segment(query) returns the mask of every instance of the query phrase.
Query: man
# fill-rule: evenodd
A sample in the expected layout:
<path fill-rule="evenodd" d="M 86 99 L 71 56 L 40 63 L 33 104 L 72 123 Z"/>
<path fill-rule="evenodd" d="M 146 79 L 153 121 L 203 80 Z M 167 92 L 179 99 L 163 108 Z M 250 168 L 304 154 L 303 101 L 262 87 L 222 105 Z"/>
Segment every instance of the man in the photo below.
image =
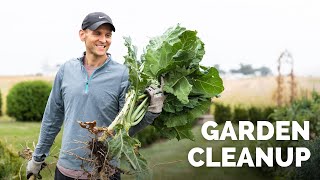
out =
<path fill-rule="evenodd" d="M 80 127 L 77 121 L 88 121 L 97 120 L 97 126 L 108 126 L 114 119 L 123 106 L 125 101 L 125 95 L 129 86 L 128 75 L 128 68 L 112 60 L 111 54 L 107 53 L 112 41 L 112 32 L 115 32 L 115 28 L 110 17 L 102 12 L 89 13 L 84 19 L 79 34 L 81 41 L 85 43 L 86 50 L 82 57 L 70 60 L 62 65 L 56 75 L 43 117 L 38 143 L 33 154 L 33 158 L 28 162 L 27 169 L 27 175 L 29 176 L 38 174 L 45 159 L 48 155 L 53 142 L 61 127 L 64 123 L 64 129 L 60 153 L 55 174 L 55 179 L 61 180 L 66 179 L 88 179 L 88 175 L 83 168 L 83 161 L 65 152 L 71 152 L 79 157 L 88 157 L 88 154 L 79 141 L 88 141 L 90 135 L 88 131 Z M 154 119 L 161 113 L 163 105 L 164 97 L 160 88 L 148 87 L 147 92 L 150 97 L 150 105 L 144 118 L 140 123 L 129 130 L 131 136 L 153 122 Z M 115 179 L 120 179 L 119 173 L 112 178 Z"/>

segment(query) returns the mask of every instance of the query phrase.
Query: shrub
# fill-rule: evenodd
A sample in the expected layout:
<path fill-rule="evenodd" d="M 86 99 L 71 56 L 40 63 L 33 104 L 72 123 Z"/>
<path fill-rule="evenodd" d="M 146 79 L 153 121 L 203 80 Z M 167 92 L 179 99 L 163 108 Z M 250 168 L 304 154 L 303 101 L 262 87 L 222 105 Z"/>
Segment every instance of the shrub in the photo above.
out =
<path fill-rule="evenodd" d="M 273 151 L 274 156 L 276 153 L 276 149 L 275 151 L 276 146 L 281 148 L 281 156 L 282 160 L 287 160 L 288 156 L 288 147 L 299 147 L 299 145 L 303 140 L 296 141 L 290 140 L 276 140 L 276 136 L 273 136 L 272 138 L 266 141 L 257 141 L 257 142 L 256 146 L 262 148 L 264 152 L 267 152 L 267 148 L 272 147 L 274 148 Z M 273 160 L 274 164 L 273 167 L 268 167 L 264 162 L 262 165 L 259 169 L 265 174 L 269 176 L 270 176 L 274 177 L 269 179 L 290 179 L 287 177 L 291 177 L 292 170 L 295 164 L 293 163 L 288 167 L 282 167 L 277 164 L 275 158 Z M 256 161 L 256 157 L 254 153 L 253 155 L 252 153 L 253 161 Z M 289 129 L 289 130 L 288 134 L 292 134 L 292 129 Z M 274 122 L 272 127 L 276 127 L 276 123 Z"/>
<path fill-rule="evenodd" d="M 275 119 L 270 116 L 274 111 L 275 109 L 275 107 L 273 107 L 269 106 L 269 107 L 264 108 L 263 112 L 263 116 L 265 120 L 267 120 L 271 122 L 275 122 Z"/>
<path fill-rule="evenodd" d="M 2 95 L 0 90 L 0 116 L 2 116 Z"/>
<path fill-rule="evenodd" d="M 28 81 L 19 83 L 14 86 L 9 92 L 7 99 L 7 114 L 12 117 L 16 118 L 17 121 L 41 121 L 42 117 L 46 104 L 48 98 L 51 90 L 51 85 L 47 82 L 37 80 L 39 81 Z"/>
<path fill-rule="evenodd" d="M 273 118 L 276 121 L 296 121 L 300 123 L 300 125 L 305 121 L 310 121 L 310 135 L 313 140 L 309 141 L 300 140 L 298 141 L 287 140 L 283 141 L 277 141 L 274 137 L 267 141 L 258 141 L 257 146 L 265 149 L 268 147 L 281 147 L 283 150 L 281 154 L 281 159 L 287 159 L 287 147 L 305 147 L 310 150 L 311 156 L 309 160 L 302 163 L 302 167 L 295 168 L 292 164 L 290 167 L 284 168 L 277 165 L 271 168 L 264 166 L 261 169 L 262 171 L 267 172 L 274 176 L 275 180 L 278 176 L 278 179 L 318 179 L 319 175 L 319 164 L 320 156 L 318 156 L 319 152 L 320 142 L 319 136 L 320 132 L 320 95 L 314 92 L 311 99 L 304 97 L 301 99 L 295 101 L 291 104 L 285 107 L 276 108 L 272 114 L 269 117 Z M 291 134 L 291 129 L 289 129 L 289 134 Z"/>
<path fill-rule="evenodd" d="M 310 135 L 313 140 L 316 136 L 320 136 L 320 96 L 317 92 L 313 92 L 311 100 L 306 97 L 296 100 L 290 105 L 286 107 L 281 107 L 275 110 L 270 116 L 276 120 L 281 121 L 296 121 L 300 123 L 301 124 L 305 121 L 309 121 L 310 123 Z"/>
<path fill-rule="evenodd" d="M 249 120 L 255 124 L 256 124 L 256 122 L 261 120 L 265 120 L 263 116 L 262 110 L 260 108 L 252 106 L 252 108 L 251 106 L 248 110 Z"/>
<path fill-rule="evenodd" d="M 249 118 L 248 112 L 247 109 L 239 105 L 237 106 L 235 106 L 234 109 L 233 117 L 233 121 L 237 123 L 241 120 L 248 120 Z"/>
<path fill-rule="evenodd" d="M 219 124 L 226 123 L 224 122 L 232 120 L 232 114 L 231 109 L 229 105 L 225 105 L 217 103 L 215 103 L 214 120 Z"/>
<path fill-rule="evenodd" d="M 294 172 L 293 179 L 319 179 L 320 175 L 319 166 L 320 168 L 320 152 L 319 154 L 320 148 L 320 138 L 316 138 L 315 140 L 309 141 L 304 141 L 304 143 L 300 146 L 305 147 L 310 150 L 311 155 L 309 160 L 307 161 L 302 162 L 301 167 L 295 167 Z"/>
<path fill-rule="evenodd" d="M 19 179 L 19 174 L 21 164 L 22 166 L 22 161 L 17 154 L 15 154 L 12 152 L 0 141 L 0 158 L 1 156 L 0 163 L 0 179 Z M 24 176 L 25 174 L 24 168 L 22 168 L 21 171 L 21 176 Z"/>

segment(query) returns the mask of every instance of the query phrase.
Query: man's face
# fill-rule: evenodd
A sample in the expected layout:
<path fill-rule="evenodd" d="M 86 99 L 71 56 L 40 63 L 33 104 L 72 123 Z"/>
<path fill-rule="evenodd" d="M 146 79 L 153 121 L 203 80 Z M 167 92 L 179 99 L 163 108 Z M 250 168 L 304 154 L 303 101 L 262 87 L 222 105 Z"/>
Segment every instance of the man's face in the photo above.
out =
<path fill-rule="evenodd" d="M 88 29 L 84 30 L 80 30 L 80 33 L 79 33 L 81 41 L 85 42 L 86 48 L 86 52 L 87 54 L 91 54 L 95 56 L 106 56 L 106 52 L 107 52 L 111 44 L 112 40 L 112 31 L 111 26 L 107 24 L 104 24 L 100 26 L 95 30 L 93 31 Z"/>

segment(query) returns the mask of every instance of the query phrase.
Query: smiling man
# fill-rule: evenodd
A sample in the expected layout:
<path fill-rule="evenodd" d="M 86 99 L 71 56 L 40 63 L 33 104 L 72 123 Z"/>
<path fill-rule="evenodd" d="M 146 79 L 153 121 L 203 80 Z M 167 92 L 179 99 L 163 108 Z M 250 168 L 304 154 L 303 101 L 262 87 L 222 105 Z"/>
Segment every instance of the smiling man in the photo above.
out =
<path fill-rule="evenodd" d="M 27 169 L 27 176 L 38 175 L 42 165 L 49 152 L 55 138 L 64 123 L 64 129 L 61 148 L 56 170 L 55 175 L 55 180 L 74 179 L 90 179 L 92 172 L 92 166 L 84 162 L 82 158 L 89 158 L 90 153 L 80 142 L 86 142 L 90 139 L 90 135 L 88 131 L 80 127 L 77 121 L 97 121 L 97 126 L 108 126 L 115 118 L 124 105 L 125 99 L 125 95 L 129 86 L 128 68 L 114 61 L 111 55 L 108 51 L 112 41 L 112 33 L 115 32 L 115 28 L 110 17 L 104 13 L 100 12 L 89 13 L 84 19 L 79 34 L 80 40 L 85 43 L 86 50 L 82 56 L 68 61 L 62 65 L 56 75 L 52 90 L 48 100 L 42 121 L 38 143 L 33 154 L 33 158 L 28 162 Z M 146 114 L 141 122 L 128 131 L 131 136 L 151 124 L 156 117 L 160 115 L 163 106 L 164 96 L 160 88 L 153 87 L 146 90 L 150 97 L 150 105 Z M 120 179 L 120 173 L 115 173 L 111 179 Z M 118 166 L 118 162 L 111 162 L 109 163 Z"/>

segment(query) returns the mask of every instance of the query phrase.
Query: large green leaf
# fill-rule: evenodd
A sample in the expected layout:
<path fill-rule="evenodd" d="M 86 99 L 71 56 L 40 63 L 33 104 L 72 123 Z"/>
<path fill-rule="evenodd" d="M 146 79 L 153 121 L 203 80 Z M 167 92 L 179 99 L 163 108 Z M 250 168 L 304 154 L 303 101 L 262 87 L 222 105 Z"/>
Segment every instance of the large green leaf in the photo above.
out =
<path fill-rule="evenodd" d="M 206 113 L 211 103 L 211 100 L 207 98 L 195 97 L 190 99 L 189 105 L 195 108 L 189 108 L 185 107 L 182 111 L 174 113 L 166 112 L 162 112 L 160 116 L 156 119 L 153 125 L 165 136 L 170 139 L 175 138 L 179 140 L 183 139 L 187 139 L 194 140 L 194 137 L 191 131 L 192 127 L 192 124 L 194 124 L 194 121 L 202 115 Z"/>
<path fill-rule="evenodd" d="M 198 64 L 201 60 L 204 54 L 204 45 L 200 39 L 196 36 L 197 32 L 195 31 L 186 30 L 185 28 L 181 28 L 179 25 L 174 28 L 172 28 L 165 32 L 163 36 L 157 37 L 151 40 L 150 41 L 148 47 L 147 45 L 146 53 L 144 56 L 145 61 L 145 65 L 144 72 L 150 76 L 150 77 L 157 78 L 161 75 L 173 70 L 174 71 L 179 65 L 180 67 L 185 66 L 190 67 L 191 65 Z"/>
<path fill-rule="evenodd" d="M 195 140 L 195 138 L 191 130 L 192 126 L 188 125 L 184 126 L 181 126 L 173 128 L 175 129 L 177 133 L 177 137 L 175 137 L 179 140 L 185 139 L 189 139 L 193 141 Z"/>
<path fill-rule="evenodd" d="M 219 76 L 219 73 L 216 68 L 212 67 L 210 68 L 200 76 L 196 76 L 191 79 L 191 83 L 193 86 L 192 92 L 198 94 L 202 94 L 208 97 L 213 97 L 221 93 L 224 89 L 222 80 Z"/>
<path fill-rule="evenodd" d="M 189 83 L 187 78 L 185 77 L 190 74 L 195 70 L 193 69 L 187 69 L 184 67 L 180 67 L 175 70 L 170 72 L 165 76 L 165 80 L 164 83 L 165 83 L 164 87 L 164 91 L 172 94 L 176 96 L 181 103 L 186 104 L 190 101 L 189 100 L 188 97 L 192 89 L 192 85 Z"/>
<path fill-rule="evenodd" d="M 124 166 L 127 165 L 124 169 L 126 171 L 130 173 L 130 174 L 134 174 L 138 177 L 140 177 L 139 179 L 148 175 L 149 174 L 149 170 L 147 165 L 147 161 L 141 156 L 137 150 L 138 147 L 140 147 L 140 142 L 136 139 L 129 136 L 123 129 L 119 129 L 116 134 L 109 142 L 109 151 L 114 158 L 119 162 L 121 159 L 121 161 Z"/>
<path fill-rule="evenodd" d="M 168 127 L 171 127 L 182 126 L 194 120 L 207 112 L 208 108 L 211 103 L 210 99 L 208 99 L 204 101 L 198 101 L 199 105 L 191 109 L 189 108 L 184 108 L 184 111 L 173 113 L 169 113 L 167 114 L 165 113 L 161 116 L 167 116 L 165 121 L 165 125 Z M 165 118 L 163 117 L 162 117 L 163 119 Z"/>

